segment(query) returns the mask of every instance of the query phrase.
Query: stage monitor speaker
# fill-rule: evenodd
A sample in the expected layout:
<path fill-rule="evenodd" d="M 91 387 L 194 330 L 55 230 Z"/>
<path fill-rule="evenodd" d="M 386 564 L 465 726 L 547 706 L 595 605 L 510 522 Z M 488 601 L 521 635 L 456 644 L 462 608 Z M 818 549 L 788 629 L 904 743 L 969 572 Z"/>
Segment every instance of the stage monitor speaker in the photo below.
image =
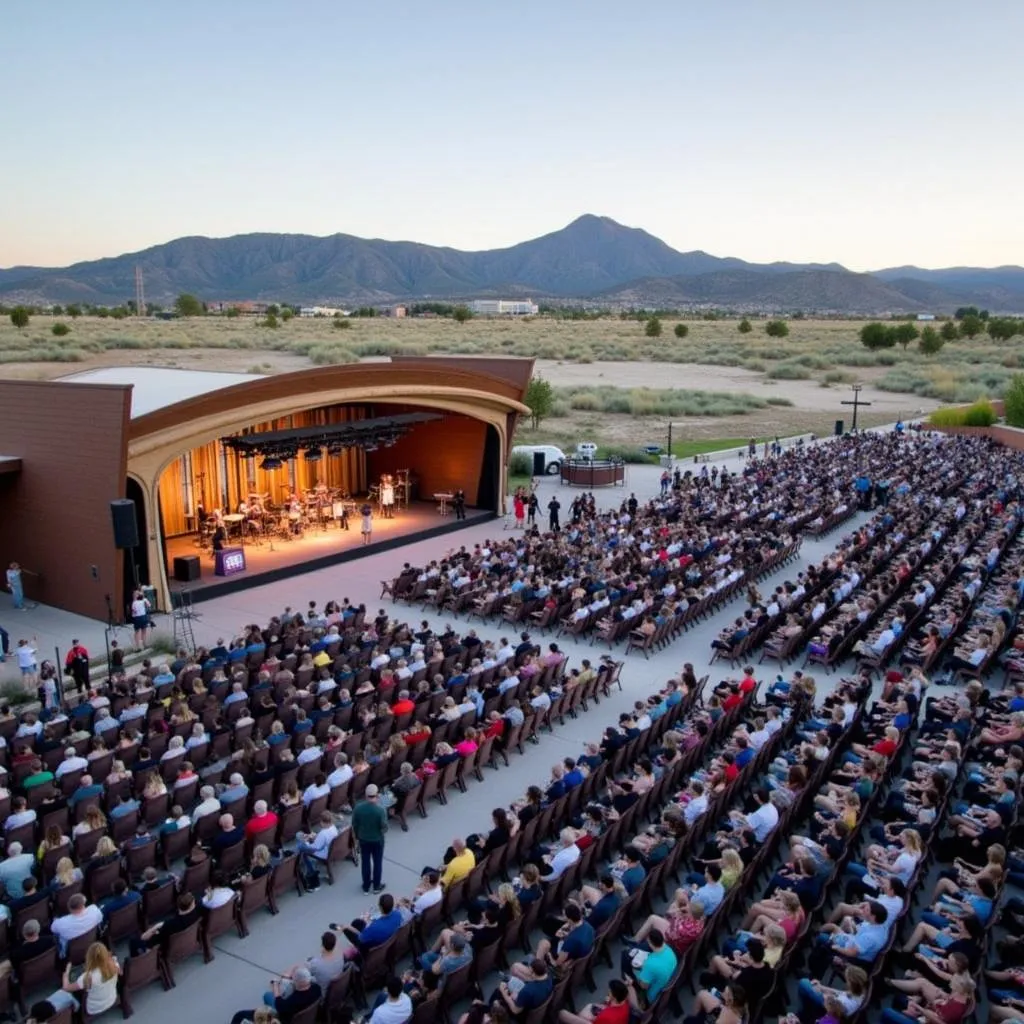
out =
<path fill-rule="evenodd" d="M 533 476 L 544 476 L 546 473 L 546 456 L 544 452 L 536 450 L 533 454 Z"/>
<path fill-rule="evenodd" d="M 200 558 L 191 554 L 190 556 L 176 556 L 173 561 L 173 575 L 175 580 L 179 582 L 193 582 L 199 580 L 201 575 Z"/>
<path fill-rule="evenodd" d="M 844 422 L 841 418 L 835 421 L 835 436 L 842 436 L 844 432 Z"/>
<path fill-rule="evenodd" d="M 115 545 L 118 550 L 134 549 L 139 546 L 139 537 L 136 517 L 135 502 L 128 499 L 119 499 L 110 502 L 114 534 Z"/>

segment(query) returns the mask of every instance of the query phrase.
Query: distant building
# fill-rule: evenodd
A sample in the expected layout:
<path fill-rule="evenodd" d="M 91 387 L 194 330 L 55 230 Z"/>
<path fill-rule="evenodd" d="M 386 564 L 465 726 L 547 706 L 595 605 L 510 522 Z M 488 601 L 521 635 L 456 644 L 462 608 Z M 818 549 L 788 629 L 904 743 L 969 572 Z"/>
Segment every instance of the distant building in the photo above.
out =
<path fill-rule="evenodd" d="M 243 300 L 239 301 L 224 300 L 206 302 L 208 312 L 215 313 L 225 313 L 232 309 L 237 310 L 240 314 L 255 315 L 265 315 L 269 303 Z"/>
<path fill-rule="evenodd" d="M 923 313 L 919 313 L 916 317 L 917 321 L 934 321 L 937 317 L 933 314 Z"/>
<path fill-rule="evenodd" d="M 305 307 L 300 307 L 299 313 L 300 317 L 307 318 L 326 317 L 331 318 L 335 316 L 349 316 L 349 311 L 334 307 L 318 306 L 309 306 Z"/>
<path fill-rule="evenodd" d="M 407 307 L 403 305 L 395 305 L 382 310 L 382 315 L 394 318 L 405 318 L 407 315 Z"/>
<path fill-rule="evenodd" d="M 472 301 L 468 304 L 470 309 L 474 314 L 484 316 L 529 316 L 536 315 L 539 311 L 539 307 L 530 300 L 506 300 L 482 299 Z"/>

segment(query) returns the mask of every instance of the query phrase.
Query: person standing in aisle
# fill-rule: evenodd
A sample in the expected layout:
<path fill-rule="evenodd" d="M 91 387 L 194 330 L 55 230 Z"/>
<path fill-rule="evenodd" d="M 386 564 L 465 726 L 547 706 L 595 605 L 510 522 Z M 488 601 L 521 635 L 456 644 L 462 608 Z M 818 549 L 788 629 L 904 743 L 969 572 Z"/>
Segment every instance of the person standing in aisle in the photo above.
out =
<path fill-rule="evenodd" d="M 6 578 L 7 586 L 12 596 L 13 607 L 18 610 L 25 610 L 22 571 L 18 562 L 11 562 L 6 574 Z"/>
<path fill-rule="evenodd" d="M 379 791 L 377 785 L 371 784 L 366 787 L 364 799 L 358 802 L 353 811 L 351 822 L 353 833 L 359 845 L 362 876 L 362 888 L 364 893 L 369 893 L 372 887 L 375 894 L 383 891 L 382 873 L 385 836 L 388 828 L 387 811 L 378 801 Z"/>
<path fill-rule="evenodd" d="M 89 685 L 89 657 L 88 650 L 82 645 L 78 639 L 73 639 L 71 648 L 66 655 L 64 671 L 74 682 L 80 695 L 84 694 Z"/>
<path fill-rule="evenodd" d="M 561 506 L 555 495 L 548 504 L 549 518 L 549 527 L 550 531 L 554 532 L 560 529 L 559 513 Z"/>

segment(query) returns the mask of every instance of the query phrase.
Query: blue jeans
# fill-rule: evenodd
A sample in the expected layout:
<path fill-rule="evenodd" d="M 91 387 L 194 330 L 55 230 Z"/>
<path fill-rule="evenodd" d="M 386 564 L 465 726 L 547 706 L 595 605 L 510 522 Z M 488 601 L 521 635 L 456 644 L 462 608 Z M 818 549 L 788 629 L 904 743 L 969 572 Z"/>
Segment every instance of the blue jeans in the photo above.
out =
<path fill-rule="evenodd" d="M 22 609 L 24 606 L 24 596 L 23 585 L 19 576 L 10 586 L 13 604 L 14 609 Z"/>
<path fill-rule="evenodd" d="M 852 875 L 857 878 L 862 879 L 868 874 L 868 870 L 866 866 L 855 862 L 848 862 L 845 869 L 847 873 Z"/>
<path fill-rule="evenodd" d="M 299 863 L 302 870 L 311 874 L 319 871 L 319 866 L 324 862 L 313 853 L 313 846 L 301 840 L 297 845 L 296 850 L 299 857 Z"/>
<path fill-rule="evenodd" d="M 382 885 L 383 854 L 384 848 L 383 840 L 378 842 L 360 842 L 360 853 L 362 876 L 362 886 L 364 891 L 368 891 L 371 886 L 378 888 Z"/>
<path fill-rule="evenodd" d="M 10 642 L 9 635 L 5 629 L 0 625 L 0 661 L 4 660 L 10 653 Z"/>
<path fill-rule="evenodd" d="M 810 979 L 806 978 L 802 978 L 799 982 L 798 987 L 798 996 L 804 1006 L 808 1005 L 819 1008 L 824 1006 L 824 1000 L 821 992 L 813 987 Z"/>

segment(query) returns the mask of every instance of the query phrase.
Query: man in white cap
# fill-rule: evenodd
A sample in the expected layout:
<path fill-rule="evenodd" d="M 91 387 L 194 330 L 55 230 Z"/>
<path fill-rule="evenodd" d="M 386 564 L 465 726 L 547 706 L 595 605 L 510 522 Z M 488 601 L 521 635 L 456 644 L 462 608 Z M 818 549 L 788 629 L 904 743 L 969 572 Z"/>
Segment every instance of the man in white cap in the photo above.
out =
<path fill-rule="evenodd" d="M 379 791 L 377 785 L 369 784 L 365 791 L 365 798 L 357 803 L 353 811 L 351 822 L 353 833 L 359 845 L 362 874 L 362 887 L 364 893 L 369 893 L 372 885 L 373 891 L 378 893 L 383 891 L 382 872 L 385 834 L 388 828 L 387 811 L 378 801 Z"/>

